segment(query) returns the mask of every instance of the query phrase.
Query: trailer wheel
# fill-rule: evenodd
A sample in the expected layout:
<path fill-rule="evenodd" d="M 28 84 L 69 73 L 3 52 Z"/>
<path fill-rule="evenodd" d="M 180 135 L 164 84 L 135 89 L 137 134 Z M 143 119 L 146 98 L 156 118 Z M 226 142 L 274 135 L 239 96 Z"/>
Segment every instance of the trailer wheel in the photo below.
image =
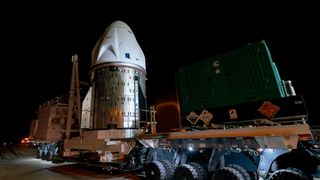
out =
<path fill-rule="evenodd" d="M 147 162 L 145 169 L 146 178 L 152 180 L 165 180 L 166 176 L 166 170 L 164 166 L 161 162 L 157 161 L 153 161 L 148 163 Z"/>
<path fill-rule="evenodd" d="M 237 170 L 231 167 L 223 167 L 219 169 L 214 172 L 212 180 L 244 180 L 244 178 L 241 173 Z"/>
<path fill-rule="evenodd" d="M 53 157 L 52 155 L 52 163 L 54 164 L 63 163 L 64 161 L 64 160 L 59 158 L 59 157 L 54 155 Z"/>
<path fill-rule="evenodd" d="M 199 179 L 199 178 L 196 168 L 191 165 L 187 164 L 183 164 L 183 165 L 178 166 L 175 170 L 173 178 L 175 180 L 195 180 Z"/>
<path fill-rule="evenodd" d="M 41 151 L 37 150 L 37 157 L 35 158 L 40 159 L 41 159 L 42 153 Z"/>
<path fill-rule="evenodd" d="M 50 152 L 49 150 L 45 156 L 45 159 L 43 160 L 50 161 L 51 161 L 51 157 Z"/>
<path fill-rule="evenodd" d="M 251 178 L 248 172 L 246 171 L 248 170 L 246 170 L 241 166 L 237 164 L 228 164 L 227 167 L 231 167 L 237 170 L 238 172 L 239 170 L 239 173 L 243 176 L 244 180 L 251 180 Z"/>
<path fill-rule="evenodd" d="M 173 176 L 175 168 L 174 166 L 170 161 L 166 160 L 159 160 L 163 165 L 165 167 L 166 173 L 166 179 L 171 179 Z"/>
<path fill-rule="evenodd" d="M 42 160 L 46 160 L 47 153 L 46 152 L 42 152 L 41 157 Z"/>
<path fill-rule="evenodd" d="M 308 180 L 308 179 L 303 173 L 303 172 L 297 169 L 281 169 L 272 173 L 269 179 L 270 180 L 288 180 L 286 179 L 295 180 Z"/>
<path fill-rule="evenodd" d="M 203 166 L 198 163 L 194 162 L 190 162 L 192 163 L 187 163 L 192 166 L 196 169 L 198 175 L 198 179 L 201 180 L 206 180 L 207 178 L 207 174 L 208 174 L 206 170 Z"/>

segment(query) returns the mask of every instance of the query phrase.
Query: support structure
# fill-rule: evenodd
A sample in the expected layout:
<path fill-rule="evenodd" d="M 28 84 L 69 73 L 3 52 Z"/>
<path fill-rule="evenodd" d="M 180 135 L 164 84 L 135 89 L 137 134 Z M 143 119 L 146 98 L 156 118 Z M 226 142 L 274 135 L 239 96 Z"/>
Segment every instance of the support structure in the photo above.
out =
<path fill-rule="evenodd" d="M 157 124 L 155 116 L 156 113 L 155 106 L 151 106 L 150 109 L 150 117 L 151 119 L 149 123 L 151 124 L 151 134 L 156 134 L 156 124 Z"/>
<path fill-rule="evenodd" d="M 71 133 L 72 129 L 71 130 L 72 122 L 73 122 L 72 119 L 74 118 L 78 120 L 80 135 L 81 138 L 82 136 L 80 123 L 81 121 L 81 110 L 80 91 L 79 79 L 78 66 L 78 58 L 77 54 L 76 54 L 72 56 L 72 64 L 73 62 L 72 75 L 70 88 L 69 95 L 69 100 L 68 113 L 67 120 L 66 135 L 66 139 L 69 140 L 70 138 Z"/>

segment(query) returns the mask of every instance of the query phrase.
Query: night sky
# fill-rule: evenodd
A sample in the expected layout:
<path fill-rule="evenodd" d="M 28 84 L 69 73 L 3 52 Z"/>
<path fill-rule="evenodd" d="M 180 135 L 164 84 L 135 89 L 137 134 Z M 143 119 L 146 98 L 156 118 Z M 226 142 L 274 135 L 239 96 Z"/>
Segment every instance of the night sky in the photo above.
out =
<path fill-rule="evenodd" d="M 149 105 L 175 101 L 174 75 L 180 67 L 241 47 L 249 43 L 264 39 L 268 46 L 274 61 L 277 65 L 282 79 L 290 79 L 295 87 L 296 93 L 304 95 L 310 115 L 309 124 L 320 125 L 320 113 L 318 106 L 320 89 L 319 84 L 319 69 L 316 64 L 319 59 L 319 12 L 313 5 L 292 4 L 279 7 L 275 5 L 259 4 L 243 7 L 227 5 L 185 5 L 145 5 L 138 8 L 124 3 L 116 5 L 104 4 L 61 5 L 45 4 L 29 5 L 25 9 L 23 4 L 6 7 L 9 13 L 1 16 L 1 39 L 2 49 L 1 53 L 2 101 L 1 129 L 0 134 L 2 139 L 19 139 L 28 134 L 30 121 L 36 118 L 36 112 L 40 104 L 60 94 L 67 94 L 69 89 L 72 69 L 71 56 L 76 52 L 79 57 L 80 80 L 88 82 L 92 49 L 109 24 L 116 20 L 124 21 L 132 30 L 145 55 L 147 63 L 147 92 Z M 160 125 L 165 125 L 166 119 L 158 119 Z"/>

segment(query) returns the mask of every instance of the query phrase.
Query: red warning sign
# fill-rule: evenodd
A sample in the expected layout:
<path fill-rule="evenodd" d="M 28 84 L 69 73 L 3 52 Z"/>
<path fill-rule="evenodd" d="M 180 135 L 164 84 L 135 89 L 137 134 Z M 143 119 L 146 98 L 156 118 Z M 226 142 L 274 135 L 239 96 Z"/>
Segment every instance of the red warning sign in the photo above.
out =
<path fill-rule="evenodd" d="M 258 112 L 265 116 L 270 118 L 275 116 L 275 115 L 280 109 L 280 107 L 274 104 L 273 104 L 269 101 L 265 101 L 262 105 L 258 110 Z"/>

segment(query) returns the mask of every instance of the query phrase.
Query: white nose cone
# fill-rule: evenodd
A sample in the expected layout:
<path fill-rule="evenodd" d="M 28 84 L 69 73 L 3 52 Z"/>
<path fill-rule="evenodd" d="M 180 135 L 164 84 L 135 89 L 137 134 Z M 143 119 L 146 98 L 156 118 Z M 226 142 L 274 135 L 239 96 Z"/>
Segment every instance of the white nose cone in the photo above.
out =
<path fill-rule="evenodd" d="M 136 68 L 142 69 L 146 71 L 145 57 L 132 31 L 128 25 L 121 21 L 116 21 L 108 26 L 104 34 L 97 43 L 92 53 L 92 65 L 101 65 L 106 63 L 110 64 L 121 65 L 125 65 L 132 66 Z"/>

